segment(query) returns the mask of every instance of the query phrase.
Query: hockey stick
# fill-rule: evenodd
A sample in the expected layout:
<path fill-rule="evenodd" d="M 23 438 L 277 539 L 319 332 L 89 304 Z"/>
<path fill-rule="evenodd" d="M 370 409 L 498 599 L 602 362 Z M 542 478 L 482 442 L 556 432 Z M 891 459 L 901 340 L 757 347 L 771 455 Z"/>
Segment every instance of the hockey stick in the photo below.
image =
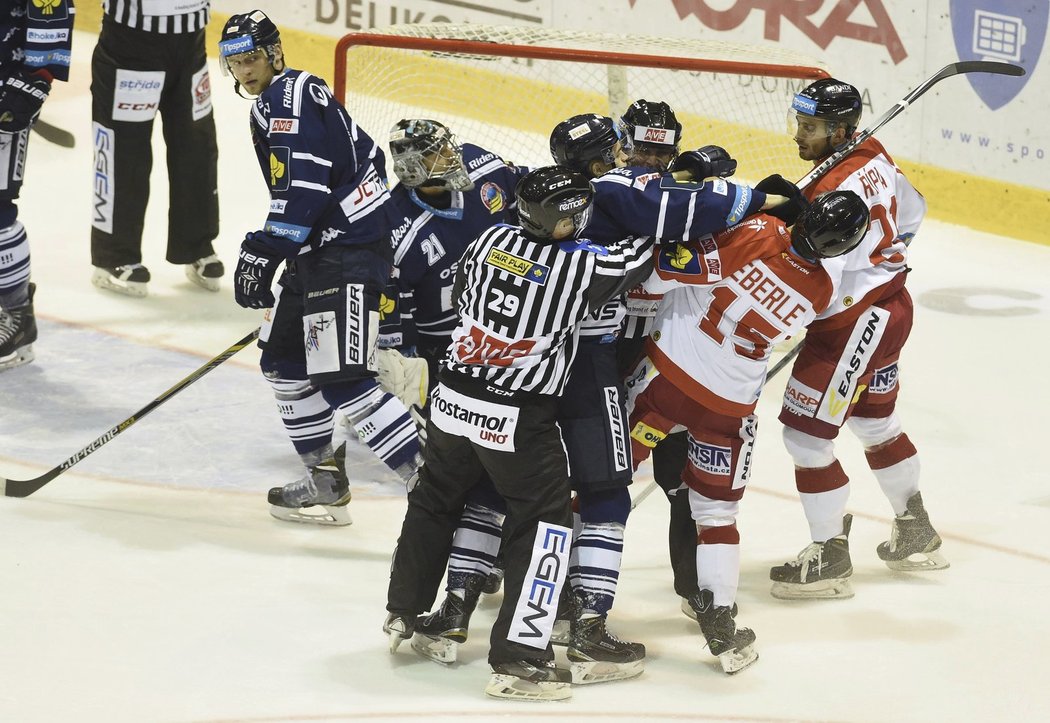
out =
<path fill-rule="evenodd" d="M 763 386 L 767 383 L 782 370 L 798 355 L 804 343 L 804 338 L 783 356 L 768 372 Z M 657 488 L 658 483 L 654 480 L 640 493 L 636 497 L 632 499 L 631 508 L 632 511 Z"/>
<path fill-rule="evenodd" d="M 240 340 L 187 376 L 142 408 L 75 453 L 59 465 L 42 475 L 28 480 L 19 480 L 0 478 L 0 491 L 7 497 L 27 497 L 70 468 L 97 450 L 176 394 L 193 383 L 243 349 L 258 337 L 259 329 L 255 329 Z"/>
<path fill-rule="evenodd" d="M 75 148 L 75 136 L 70 132 L 50 124 L 43 120 L 37 119 L 30 128 L 40 135 L 46 140 L 64 148 Z"/>
<path fill-rule="evenodd" d="M 1007 63 L 990 61 L 964 61 L 948 64 L 907 94 L 890 109 L 870 125 L 861 131 L 844 146 L 815 167 L 796 184 L 802 189 L 826 173 L 848 155 L 859 145 L 874 135 L 876 131 L 905 110 L 916 100 L 924 94 L 934 85 L 944 79 L 959 74 L 981 72 L 1014 76 L 1024 75 L 1025 71 L 1022 67 Z"/>

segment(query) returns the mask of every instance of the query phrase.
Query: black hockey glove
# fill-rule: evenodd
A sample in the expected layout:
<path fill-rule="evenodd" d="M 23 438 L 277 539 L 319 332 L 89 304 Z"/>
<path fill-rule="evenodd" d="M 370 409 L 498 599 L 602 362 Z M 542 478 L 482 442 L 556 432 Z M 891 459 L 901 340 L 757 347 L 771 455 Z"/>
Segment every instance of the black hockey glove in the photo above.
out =
<path fill-rule="evenodd" d="M 788 225 L 793 225 L 802 211 L 808 204 L 801 190 L 795 184 L 778 174 L 774 174 L 765 178 L 755 186 L 756 190 L 769 194 L 773 194 L 787 197 L 789 201 L 762 211 L 783 221 Z"/>
<path fill-rule="evenodd" d="M 20 69 L 5 80 L 0 91 L 0 132 L 17 133 L 29 127 L 39 114 L 42 105 L 49 95 L 50 83 L 43 76 L 35 74 L 31 75 Z"/>
<path fill-rule="evenodd" d="M 677 156 L 668 167 L 670 171 L 688 171 L 694 180 L 700 181 L 709 177 L 719 177 L 724 178 L 732 176 L 736 171 L 737 163 L 724 148 L 716 145 L 708 145 L 693 151 L 688 151 Z"/>
<path fill-rule="evenodd" d="M 241 246 L 234 279 L 235 302 L 242 307 L 256 309 L 272 307 L 275 301 L 271 288 L 276 271 L 282 257 L 263 241 L 266 237 L 265 232 L 252 232 L 247 235 Z"/>

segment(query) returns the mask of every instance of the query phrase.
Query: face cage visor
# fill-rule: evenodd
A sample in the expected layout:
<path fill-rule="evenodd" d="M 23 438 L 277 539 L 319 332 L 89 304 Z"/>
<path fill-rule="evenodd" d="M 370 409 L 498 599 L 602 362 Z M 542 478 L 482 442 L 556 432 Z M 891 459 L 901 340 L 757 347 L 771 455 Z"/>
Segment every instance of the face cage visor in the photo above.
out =
<path fill-rule="evenodd" d="M 823 118 L 816 115 L 816 102 L 803 96 L 795 95 L 791 108 L 787 111 L 787 132 L 792 138 L 807 141 L 818 139 L 826 139 L 830 145 L 835 131 L 840 125 L 846 128 L 846 141 L 839 146 L 831 146 L 836 150 L 852 137 L 855 128 L 843 120 Z"/>
<path fill-rule="evenodd" d="M 394 173 L 405 187 L 414 188 L 422 186 L 437 187 L 452 191 L 464 191 L 472 189 L 474 184 L 470 178 L 462 157 L 462 150 L 454 135 L 442 129 L 442 132 L 434 135 L 432 141 L 423 148 L 410 147 L 398 152 L 396 148 L 400 140 L 396 136 L 391 139 L 390 146 Z M 427 162 L 429 156 L 433 163 L 428 167 Z M 443 165 L 443 169 L 439 171 L 434 170 Z"/>
<path fill-rule="evenodd" d="M 257 51 L 264 52 L 270 64 L 276 73 L 275 52 L 275 45 L 256 46 L 252 37 L 247 35 L 224 40 L 219 42 L 220 54 L 220 66 L 221 74 L 225 77 L 233 76 L 229 64 L 229 58 L 242 55 L 247 55 Z"/>

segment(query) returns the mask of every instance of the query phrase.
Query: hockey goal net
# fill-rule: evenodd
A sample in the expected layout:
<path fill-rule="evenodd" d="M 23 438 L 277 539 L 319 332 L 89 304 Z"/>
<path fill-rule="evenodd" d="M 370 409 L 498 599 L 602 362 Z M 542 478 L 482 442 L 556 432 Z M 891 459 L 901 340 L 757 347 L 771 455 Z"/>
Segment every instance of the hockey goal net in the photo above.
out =
<path fill-rule="evenodd" d="M 461 141 L 477 144 L 519 165 L 550 165 L 548 137 L 555 124 L 577 113 L 595 112 L 617 118 L 635 99 L 662 100 L 671 104 L 684 128 L 682 150 L 713 143 L 724 146 L 739 162 L 737 177 L 753 181 L 775 172 L 797 179 L 807 170 L 785 129 L 792 94 L 812 80 L 829 76 L 816 60 L 776 46 L 750 46 L 720 42 L 617 35 L 547 28 L 441 24 L 411 24 L 344 36 L 336 47 L 334 91 L 360 126 L 385 148 L 389 128 L 401 118 L 428 117 L 446 123 Z"/>

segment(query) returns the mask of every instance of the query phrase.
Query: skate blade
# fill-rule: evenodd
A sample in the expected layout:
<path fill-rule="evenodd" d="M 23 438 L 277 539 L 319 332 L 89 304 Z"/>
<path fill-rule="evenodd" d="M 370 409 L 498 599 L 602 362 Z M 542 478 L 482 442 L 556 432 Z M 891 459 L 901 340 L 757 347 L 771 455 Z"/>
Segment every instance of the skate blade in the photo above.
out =
<path fill-rule="evenodd" d="M 205 277 L 197 273 L 192 269 L 192 265 L 187 265 L 185 271 L 187 278 L 195 284 L 209 291 L 216 292 L 221 291 L 221 278 L 215 278 Z"/>
<path fill-rule="evenodd" d="M 908 557 L 900 560 L 883 560 L 888 568 L 895 571 L 914 572 L 930 571 L 950 568 L 950 563 L 938 552 L 933 551 L 922 553 L 915 553 Z"/>
<path fill-rule="evenodd" d="M 97 270 L 93 275 L 91 280 L 93 285 L 100 289 L 112 291 L 121 294 L 137 298 L 143 298 L 147 296 L 147 282 L 135 282 L 127 281 L 123 282 L 115 281 L 113 277 L 107 273 L 101 270 Z"/>
<path fill-rule="evenodd" d="M 272 516 L 279 520 L 307 524 L 315 524 L 325 526 L 347 526 L 353 524 L 346 505 L 318 505 L 302 508 L 286 508 L 271 504 L 270 512 Z"/>
<path fill-rule="evenodd" d="M 641 674 L 644 670 L 644 659 L 625 663 L 618 663 L 601 661 L 571 662 L 570 669 L 573 684 L 588 684 L 633 678 Z"/>
<path fill-rule="evenodd" d="M 694 621 L 698 621 L 697 615 L 689 603 L 688 598 L 681 598 L 680 609 L 685 616 Z"/>
<path fill-rule="evenodd" d="M 756 661 L 759 656 L 757 651 L 753 645 L 749 645 L 737 650 L 728 651 L 718 656 L 721 665 L 724 672 L 729 675 L 733 675 L 748 667 Z"/>
<path fill-rule="evenodd" d="M 388 638 L 388 648 L 390 653 L 392 654 L 396 653 L 399 647 L 406 639 L 400 630 L 394 629 L 386 630 Z"/>
<path fill-rule="evenodd" d="M 508 699 L 528 701 L 551 701 L 568 699 L 572 696 L 571 684 L 566 682 L 542 682 L 536 683 L 510 675 L 498 674 L 493 674 L 485 689 L 486 694 L 493 697 Z"/>
<path fill-rule="evenodd" d="M 556 619 L 552 629 L 550 641 L 551 645 L 563 646 L 567 646 L 571 643 L 570 622 L 567 620 L 558 620 Z"/>
<path fill-rule="evenodd" d="M 848 579 L 834 579 L 801 584 L 774 582 L 771 588 L 771 594 L 774 598 L 784 600 L 824 599 L 848 599 L 854 597 L 854 592 L 851 583 Z"/>
<path fill-rule="evenodd" d="M 444 665 L 450 665 L 457 662 L 458 646 L 457 642 L 443 637 L 426 635 L 421 633 L 417 633 L 412 637 L 411 646 L 420 656 Z"/>
<path fill-rule="evenodd" d="M 35 355 L 32 349 L 32 343 L 20 348 L 11 354 L 0 359 L 0 371 L 17 367 L 31 362 L 35 359 Z"/>

